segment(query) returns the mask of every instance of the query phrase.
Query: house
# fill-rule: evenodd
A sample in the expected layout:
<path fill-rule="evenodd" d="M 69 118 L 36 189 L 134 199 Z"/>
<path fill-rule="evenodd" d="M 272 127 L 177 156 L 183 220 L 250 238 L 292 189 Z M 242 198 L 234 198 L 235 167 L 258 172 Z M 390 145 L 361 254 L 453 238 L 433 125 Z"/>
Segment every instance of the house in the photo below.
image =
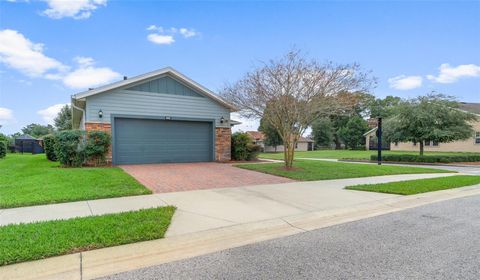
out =
<path fill-rule="evenodd" d="M 472 122 L 472 126 L 474 130 L 472 137 L 466 140 L 456 141 L 451 142 L 447 143 L 439 143 L 432 141 L 428 141 L 424 143 L 424 151 L 431 152 L 435 151 L 444 152 L 471 152 L 480 153 L 480 103 L 472 103 L 460 102 L 460 109 L 478 115 L 477 121 Z M 418 151 L 420 146 L 416 143 L 408 142 L 401 142 L 399 143 L 390 143 L 390 150 L 395 151 Z M 367 142 L 373 139 L 376 141 L 375 131 L 376 133 L 376 127 L 363 135 L 367 138 Z M 369 149 L 369 145 L 367 145 L 367 150 Z"/>
<path fill-rule="evenodd" d="M 265 136 L 262 132 L 256 131 L 247 131 L 246 133 L 249 135 L 252 140 L 252 144 L 256 144 L 261 146 L 263 151 L 266 152 L 270 152 L 283 151 L 284 149 L 283 145 L 280 145 L 275 147 L 271 146 L 267 146 L 264 144 Z M 295 151 L 311 151 L 313 150 L 314 142 L 313 140 L 308 138 L 302 137 L 300 137 L 295 147 Z"/>
<path fill-rule="evenodd" d="M 111 134 L 112 142 L 110 157 L 113 164 L 130 164 L 182 162 L 227 161 L 231 159 L 231 126 L 237 122 L 230 119 L 230 113 L 236 110 L 234 106 L 221 99 L 209 90 L 170 67 L 162 69 L 120 81 L 73 95 L 71 99 L 73 127 L 77 129 L 106 131 Z"/>
<path fill-rule="evenodd" d="M 28 134 L 24 134 L 15 138 L 15 147 L 14 147 L 16 152 L 25 153 L 30 153 L 35 154 L 44 153 L 43 145 L 43 141 L 40 139 L 35 138 Z"/>

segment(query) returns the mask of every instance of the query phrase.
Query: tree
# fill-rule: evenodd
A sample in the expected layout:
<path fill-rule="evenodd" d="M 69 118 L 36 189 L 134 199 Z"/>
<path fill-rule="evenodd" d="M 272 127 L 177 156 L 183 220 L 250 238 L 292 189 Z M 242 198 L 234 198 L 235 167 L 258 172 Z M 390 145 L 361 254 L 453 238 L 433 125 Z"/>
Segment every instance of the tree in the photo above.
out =
<path fill-rule="evenodd" d="M 355 149 L 365 144 L 365 138 L 363 135 L 368 129 L 368 125 L 366 121 L 362 117 L 358 116 L 352 116 L 348 121 L 346 125 L 339 130 L 339 135 L 342 140 L 346 146 L 352 149 Z"/>
<path fill-rule="evenodd" d="M 440 94 L 431 93 L 427 95 L 407 100 L 402 100 L 395 110 L 391 118 L 388 119 L 385 124 L 385 137 L 392 142 L 408 142 L 419 143 L 420 155 L 424 154 L 424 141 L 433 141 L 439 143 L 445 143 L 460 140 L 464 140 L 470 138 L 474 132 L 470 123 L 476 119 L 475 115 L 459 109 L 459 104 L 454 98 Z"/>
<path fill-rule="evenodd" d="M 370 117 L 374 118 L 383 117 L 381 118 L 386 118 L 390 117 L 393 113 L 396 106 L 398 106 L 401 100 L 401 98 L 399 97 L 391 96 L 387 96 L 383 99 L 380 98 L 372 100 L 369 105 L 370 115 Z"/>
<path fill-rule="evenodd" d="M 312 135 L 315 142 L 315 146 L 318 147 L 329 147 L 332 142 L 333 142 L 334 136 L 334 128 L 331 120 L 327 117 L 323 117 L 314 121 L 312 125 Z"/>
<path fill-rule="evenodd" d="M 28 134 L 34 137 L 39 137 L 52 133 L 54 130 L 53 126 L 49 124 L 45 126 L 43 125 L 32 123 L 21 129 L 23 133 L 24 134 Z"/>
<path fill-rule="evenodd" d="M 67 130 L 71 130 L 72 128 L 72 112 L 70 107 L 68 104 L 63 107 L 62 107 L 60 111 L 57 115 L 54 120 L 54 124 L 55 128 L 59 131 Z"/>
<path fill-rule="evenodd" d="M 283 143 L 282 139 L 277 130 L 263 118 L 260 121 L 260 125 L 258 129 L 260 131 L 265 135 L 264 143 L 266 146 L 270 146 L 274 147 L 276 153 L 277 151 L 277 146 L 282 145 Z"/>
<path fill-rule="evenodd" d="M 270 61 L 248 73 L 236 83 L 225 88 L 222 95 L 239 109 L 241 115 L 247 118 L 263 118 L 277 130 L 284 144 L 284 160 L 286 168 L 291 168 L 293 163 L 295 145 L 299 138 L 312 123 L 321 116 L 328 116 L 352 106 L 351 100 L 342 98 L 340 93 L 361 91 L 365 92 L 371 87 L 374 80 L 369 78 L 369 74 L 362 72 L 358 64 L 348 65 L 338 65 L 331 63 L 322 64 L 314 60 L 308 60 L 298 51 L 291 51 L 280 59 Z"/>

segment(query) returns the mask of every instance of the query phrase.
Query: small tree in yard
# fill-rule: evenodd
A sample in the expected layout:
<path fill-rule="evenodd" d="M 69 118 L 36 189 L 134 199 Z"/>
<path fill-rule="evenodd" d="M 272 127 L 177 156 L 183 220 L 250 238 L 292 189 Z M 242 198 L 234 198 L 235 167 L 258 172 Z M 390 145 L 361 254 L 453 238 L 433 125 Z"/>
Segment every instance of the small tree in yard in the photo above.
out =
<path fill-rule="evenodd" d="M 282 145 L 283 143 L 282 139 L 275 127 L 270 124 L 263 117 L 260 121 L 260 125 L 258 129 L 259 131 L 263 132 L 265 136 L 264 143 L 266 146 L 270 146 L 274 147 L 276 153 L 277 151 L 277 146 Z"/>
<path fill-rule="evenodd" d="M 55 127 L 58 131 L 68 130 L 72 129 L 72 114 L 70 105 L 66 105 L 62 107 L 60 111 L 54 119 L 54 123 Z"/>
<path fill-rule="evenodd" d="M 474 132 L 470 122 L 476 120 L 476 115 L 459 110 L 459 103 L 452 98 L 441 94 L 431 94 L 400 102 L 392 116 L 385 123 L 385 135 L 388 140 L 392 142 L 413 142 L 419 144 L 420 155 L 424 155 L 424 141 L 431 141 L 445 143 L 460 140 L 464 140 L 470 138 Z"/>
<path fill-rule="evenodd" d="M 336 65 L 332 63 L 322 64 L 314 60 L 308 61 L 297 51 L 291 51 L 281 59 L 273 60 L 246 74 L 244 78 L 232 85 L 226 87 L 222 96 L 238 107 L 242 116 L 249 118 L 264 119 L 277 130 L 284 144 L 284 160 L 286 168 L 291 168 L 293 163 L 295 145 L 299 138 L 312 123 L 321 116 L 329 116 L 352 106 L 351 100 L 342 97 L 341 92 L 354 92 L 359 91 L 366 92 L 374 82 L 366 73 L 361 72 L 358 65 Z"/>
<path fill-rule="evenodd" d="M 324 117 L 314 121 L 312 125 L 312 135 L 315 142 L 315 146 L 318 147 L 330 147 L 330 144 L 333 142 L 334 138 L 334 128 L 331 120 L 327 117 Z"/>
<path fill-rule="evenodd" d="M 340 137 L 348 148 L 355 149 L 365 144 L 365 138 L 363 135 L 368 129 L 368 124 L 364 119 L 359 116 L 352 116 L 348 121 L 346 125 L 339 130 L 339 135 Z"/>

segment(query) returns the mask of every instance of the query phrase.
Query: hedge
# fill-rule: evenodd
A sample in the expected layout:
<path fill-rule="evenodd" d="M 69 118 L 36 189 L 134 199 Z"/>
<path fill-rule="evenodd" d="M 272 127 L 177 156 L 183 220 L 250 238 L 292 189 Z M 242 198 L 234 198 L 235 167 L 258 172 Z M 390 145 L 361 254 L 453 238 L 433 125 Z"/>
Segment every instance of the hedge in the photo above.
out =
<path fill-rule="evenodd" d="M 51 134 L 50 134 L 43 137 L 43 143 L 46 156 L 48 160 L 53 161 L 57 161 L 57 159 L 55 151 L 55 145 L 56 139 L 55 141 L 55 136 Z"/>
<path fill-rule="evenodd" d="M 419 156 L 421 155 L 399 154 L 386 154 L 381 156 L 383 161 L 398 162 L 411 162 L 434 163 L 442 163 L 463 162 L 480 162 L 480 154 L 464 155 L 427 155 Z M 371 161 L 377 161 L 377 155 L 371 155 Z"/>
<path fill-rule="evenodd" d="M 68 167 L 78 167 L 82 166 L 85 161 L 86 157 L 85 148 L 85 135 L 84 131 L 76 130 L 65 130 L 67 131 L 62 131 L 55 134 L 55 153 L 58 160 L 63 166 Z"/>
<path fill-rule="evenodd" d="M 111 137 L 108 133 L 101 131 L 89 131 L 87 135 L 87 142 L 85 151 L 86 151 L 87 160 L 94 162 L 96 166 L 105 164 L 106 160 L 105 160 L 108 153 L 111 141 Z"/>
<path fill-rule="evenodd" d="M 3 141 L 0 141 L 0 158 L 4 158 L 6 156 L 7 150 L 7 142 Z"/>
<path fill-rule="evenodd" d="M 231 141 L 231 153 L 232 159 L 237 160 L 245 160 L 249 161 L 251 160 L 255 160 L 261 149 L 260 145 L 251 144 L 252 141 L 250 137 L 247 133 L 239 132 L 235 132 L 237 133 L 232 134 Z"/>

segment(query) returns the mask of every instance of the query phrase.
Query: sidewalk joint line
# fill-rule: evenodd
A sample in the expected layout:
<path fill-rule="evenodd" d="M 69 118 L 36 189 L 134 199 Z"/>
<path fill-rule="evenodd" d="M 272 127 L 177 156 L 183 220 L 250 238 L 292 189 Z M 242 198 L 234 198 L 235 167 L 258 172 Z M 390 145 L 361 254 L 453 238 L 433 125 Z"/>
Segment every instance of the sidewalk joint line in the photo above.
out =
<path fill-rule="evenodd" d="M 200 216 L 201 216 L 213 219 L 221 220 L 232 223 L 237 224 L 242 224 L 240 223 L 230 220 L 222 218 L 215 217 L 203 214 L 201 214 L 193 212 L 186 210 L 178 208 L 176 208 L 180 211 L 195 215 Z"/>
<path fill-rule="evenodd" d="M 94 214 L 88 201 L 86 201 L 88 207 L 91 214 L 91 215 L 95 215 Z"/>

